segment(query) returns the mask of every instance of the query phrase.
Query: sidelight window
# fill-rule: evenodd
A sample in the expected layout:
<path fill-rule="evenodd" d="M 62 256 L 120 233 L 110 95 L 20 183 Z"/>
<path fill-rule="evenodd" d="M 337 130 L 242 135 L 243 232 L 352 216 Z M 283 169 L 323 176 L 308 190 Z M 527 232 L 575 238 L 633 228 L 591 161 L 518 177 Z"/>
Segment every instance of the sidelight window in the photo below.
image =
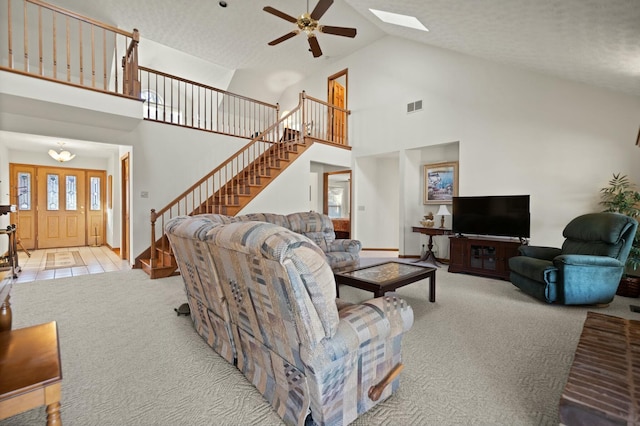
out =
<path fill-rule="evenodd" d="M 96 211 L 101 209 L 101 194 L 100 190 L 101 184 L 101 177 L 90 177 L 90 193 L 91 195 L 90 210 Z"/>
<path fill-rule="evenodd" d="M 18 204 L 18 210 L 31 210 L 31 173 L 25 172 L 18 172 L 18 184 L 17 188 Z"/>

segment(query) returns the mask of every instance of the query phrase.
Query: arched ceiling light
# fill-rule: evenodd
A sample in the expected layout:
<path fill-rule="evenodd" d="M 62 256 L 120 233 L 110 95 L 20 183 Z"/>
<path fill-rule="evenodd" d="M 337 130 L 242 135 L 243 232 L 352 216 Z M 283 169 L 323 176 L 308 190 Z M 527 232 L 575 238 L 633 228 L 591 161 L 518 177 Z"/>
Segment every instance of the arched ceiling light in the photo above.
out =
<path fill-rule="evenodd" d="M 68 151 L 63 149 L 64 142 L 58 142 L 59 147 L 59 151 L 56 151 L 52 149 L 49 150 L 48 153 L 53 159 L 59 162 L 66 162 L 72 160 L 75 156 L 75 154 L 72 154 Z"/>

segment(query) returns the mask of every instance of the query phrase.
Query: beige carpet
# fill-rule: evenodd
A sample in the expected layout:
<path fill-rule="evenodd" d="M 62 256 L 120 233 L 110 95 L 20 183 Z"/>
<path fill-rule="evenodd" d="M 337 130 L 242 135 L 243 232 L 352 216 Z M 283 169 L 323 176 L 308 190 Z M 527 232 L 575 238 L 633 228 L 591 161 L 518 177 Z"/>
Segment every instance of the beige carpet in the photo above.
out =
<path fill-rule="evenodd" d="M 58 321 L 63 369 L 62 395 L 62 419 L 64 425 L 279 425 L 281 421 L 261 396 L 236 369 L 214 353 L 194 331 L 189 317 L 179 316 L 172 310 L 184 301 L 181 277 L 151 280 L 140 269 L 43 281 L 15 285 L 12 293 L 14 329 L 53 320 Z M 442 267 L 438 272 L 437 302 L 428 303 L 426 280 L 401 288 L 398 292 L 414 307 L 415 323 L 403 341 L 404 370 L 398 393 L 355 421 L 354 425 L 558 425 L 558 403 L 588 308 L 548 306 L 526 296 L 508 282 L 448 273 Z M 44 425 L 45 409 L 36 409 L 0 422 L 4 426 Z M 596 311 L 636 319 L 640 316 L 629 311 L 629 303 L 640 304 L 638 299 L 617 297 L 610 306 Z M 341 297 L 353 301 L 369 298 L 368 292 L 341 286 Z"/>
<path fill-rule="evenodd" d="M 57 252 L 51 253 L 47 253 L 46 257 L 46 261 L 45 270 L 49 270 L 82 266 L 86 266 L 86 265 L 80 254 L 78 250 L 73 251 Z"/>

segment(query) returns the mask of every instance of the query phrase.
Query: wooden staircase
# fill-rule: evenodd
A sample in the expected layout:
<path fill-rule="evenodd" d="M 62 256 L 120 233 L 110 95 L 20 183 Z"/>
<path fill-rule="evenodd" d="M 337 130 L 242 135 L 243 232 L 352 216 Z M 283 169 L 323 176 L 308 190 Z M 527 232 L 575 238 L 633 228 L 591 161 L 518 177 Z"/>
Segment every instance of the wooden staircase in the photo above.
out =
<path fill-rule="evenodd" d="M 136 258 L 134 268 L 141 268 L 153 278 L 160 278 L 177 274 L 177 266 L 168 240 L 164 233 L 164 227 L 171 218 L 182 215 L 213 213 L 235 216 L 255 197 L 272 182 L 309 147 L 316 141 L 350 149 L 347 142 L 347 117 L 350 111 L 309 96 L 302 92 L 297 107 L 261 133 L 255 136 L 250 142 L 159 211 L 151 209 L 151 246 Z M 336 117 L 342 117 L 340 129 L 334 126 Z"/>
<path fill-rule="evenodd" d="M 187 214 L 194 214 L 215 213 L 231 216 L 235 216 L 255 197 L 272 182 L 312 144 L 313 140 L 309 138 L 298 138 L 292 140 L 275 143 L 267 150 L 233 177 L 229 182 L 203 201 Z M 167 238 L 165 232 L 155 243 L 155 259 L 152 259 L 150 248 L 137 258 L 135 267 L 141 267 L 152 279 L 168 277 L 179 274 L 177 265 Z"/>

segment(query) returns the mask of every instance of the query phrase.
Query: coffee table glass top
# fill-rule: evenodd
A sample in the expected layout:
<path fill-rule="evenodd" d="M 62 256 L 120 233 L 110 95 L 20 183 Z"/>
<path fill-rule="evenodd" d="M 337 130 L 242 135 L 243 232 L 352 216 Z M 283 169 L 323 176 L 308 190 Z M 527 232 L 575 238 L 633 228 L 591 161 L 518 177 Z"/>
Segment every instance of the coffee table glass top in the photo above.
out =
<path fill-rule="evenodd" d="M 412 274 L 421 273 L 425 271 L 425 267 L 395 262 L 389 262 L 357 269 L 352 271 L 340 272 L 339 275 L 356 278 L 362 280 L 374 283 L 382 283 L 397 279 Z"/>

